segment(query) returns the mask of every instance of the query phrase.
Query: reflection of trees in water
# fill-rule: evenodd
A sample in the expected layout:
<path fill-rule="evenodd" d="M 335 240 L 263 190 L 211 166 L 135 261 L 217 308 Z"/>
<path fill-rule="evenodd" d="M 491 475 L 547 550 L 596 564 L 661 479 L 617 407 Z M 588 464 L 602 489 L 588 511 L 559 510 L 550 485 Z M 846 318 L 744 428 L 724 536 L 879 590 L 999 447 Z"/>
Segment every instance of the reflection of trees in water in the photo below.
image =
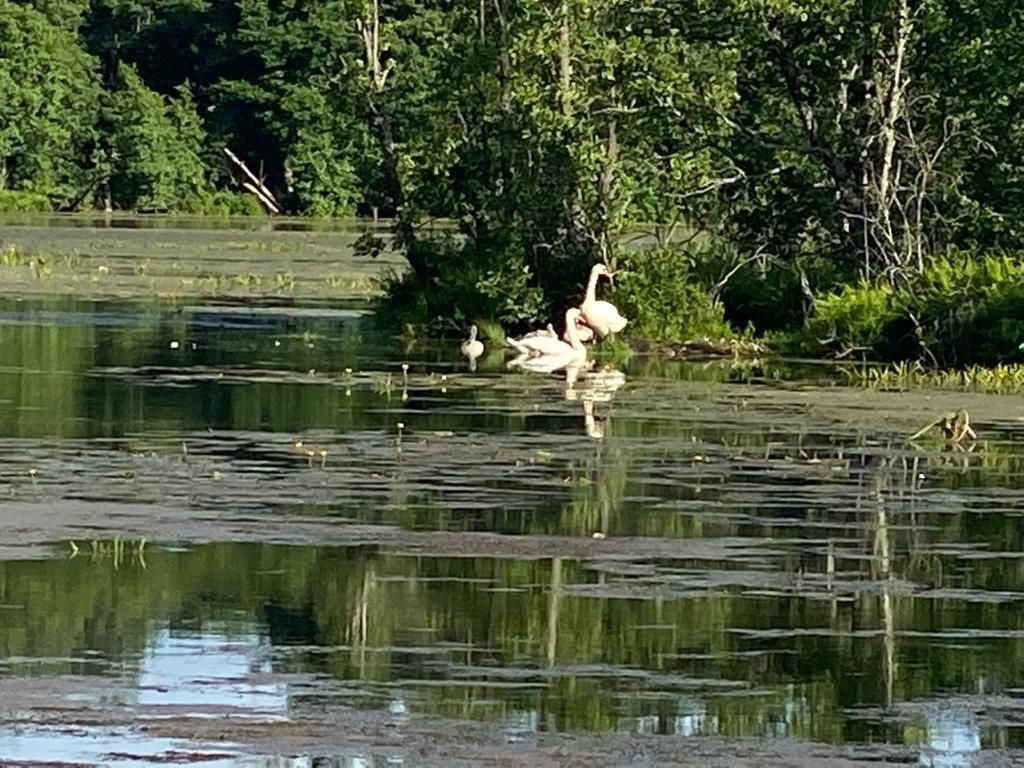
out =
<path fill-rule="evenodd" d="M 357 324 L 302 318 L 300 326 L 282 317 L 262 321 L 254 328 L 198 325 L 199 313 L 182 312 L 172 304 L 95 304 L 70 297 L 35 298 L 27 308 L 18 306 L 18 324 L 0 324 L 5 366 L 0 372 L 0 399 L 18 405 L 0 413 L 0 437 L 79 437 L 120 436 L 154 429 L 187 431 L 211 426 L 256 429 L 299 430 L 315 426 L 344 426 L 364 422 L 369 393 L 356 390 L 358 405 L 354 412 L 341 387 L 310 387 L 307 383 L 269 382 L 243 387 L 219 387 L 214 375 L 157 386 L 159 372 L 190 366 L 197 370 L 268 365 L 287 371 L 344 370 L 363 347 Z M 296 339 L 274 349 L 272 338 L 300 330 L 320 344 Z M 103 369 L 116 369 L 106 375 L 94 375 Z"/>
<path fill-rule="evenodd" d="M 956 681 L 963 654 L 925 646 L 934 657 L 927 668 L 909 658 L 898 633 L 918 623 L 913 599 L 902 592 L 911 531 L 893 521 L 907 513 L 897 502 L 900 485 L 880 469 L 877 484 L 865 487 L 865 552 L 877 589 L 865 589 L 853 598 L 838 589 L 848 560 L 840 549 L 833 596 L 824 612 L 790 594 L 747 596 L 727 590 L 704 589 L 690 597 L 622 599 L 574 595 L 571 585 L 619 578 L 616 570 L 564 559 L 527 561 L 486 558 L 430 558 L 359 549 L 206 544 L 187 554 L 150 550 L 146 570 L 76 560 L 0 564 L 4 601 L 26 603 L 26 622 L 0 629 L 4 657 L 41 654 L 67 659 L 78 647 L 97 648 L 118 656 L 145 647 L 153 618 L 193 629 L 205 623 L 252 617 L 267 625 L 281 668 L 319 670 L 342 680 L 408 681 L 411 707 L 465 717 L 534 711 L 547 728 L 611 728 L 634 716 L 661 732 L 700 729 L 735 735 L 770 734 L 842 739 L 839 710 L 845 706 L 913 700 Z M 821 638 L 786 635 L 774 642 L 746 642 L 730 633 L 733 628 L 810 627 L 830 627 L 842 636 Z M 485 683 L 509 667 L 536 670 L 522 679 L 546 688 L 496 690 Z M 738 695 L 702 689 L 677 694 L 687 677 L 735 682 Z M 580 509 L 599 502 L 594 485 L 585 485 Z M 764 693 L 753 697 L 741 688 L 748 682 Z M 639 691 L 661 691 L 651 699 L 635 696 Z M 852 638 L 853 633 L 874 629 L 867 637 Z M 444 683 L 461 678 L 477 684 Z M 1019 639 L 1006 642 L 1016 651 Z"/>
<path fill-rule="evenodd" d="M 703 589 L 698 596 L 661 599 L 652 593 L 633 600 L 581 597 L 565 591 L 566 585 L 601 582 L 616 572 L 570 561 L 444 561 L 424 559 L 406 573 L 410 590 L 421 596 L 429 636 L 467 645 L 462 663 L 470 669 L 507 664 L 513 657 L 555 671 L 548 693 L 508 693 L 507 701 L 534 701 L 544 722 L 562 727 L 608 728 L 630 709 L 648 710 L 642 717 L 657 717 L 660 730 L 670 730 L 679 713 L 666 701 L 625 706 L 611 691 L 623 688 L 658 689 L 656 680 L 630 679 L 629 669 L 728 680 L 749 680 L 772 691 L 763 697 L 706 696 L 706 721 L 726 734 L 768 733 L 836 739 L 852 734 L 841 725 L 842 707 L 912 701 L 947 686 L 971 689 L 986 665 L 953 649 L 899 639 L 900 632 L 936 628 L 935 617 L 921 614 L 919 609 L 972 615 L 958 626 L 993 626 L 985 606 L 949 598 L 916 599 L 907 593 L 907 582 L 945 587 L 951 559 L 934 545 L 969 541 L 968 511 L 952 512 L 922 494 L 920 475 L 925 463 L 867 456 L 863 458 L 852 510 L 835 514 L 862 531 L 859 547 L 850 548 L 858 537 L 836 536 L 830 573 L 827 554 L 821 559 L 834 590 L 825 614 L 791 590 L 754 598 L 725 590 Z M 612 440 L 596 446 L 595 458 L 578 466 L 572 501 L 563 506 L 561 530 L 589 536 L 598 521 L 610 535 L 637 534 L 685 537 L 684 516 L 643 517 L 645 526 L 663 520 L 662 527 L 637 529 L 626 501 L 630 456 Z M 820 638 L 793 637 L 752 657 L 741 655 L 752 649 L 729 635 L 733 627 L 814 627 L 820 622 L 840 635 Z M 441 686 L 424 694 L 427 707 L 462 716 L 475 713 L 474 702 L 495 696 L 484 684 L 469 699 Z M 482 598 L 471 585 L 490 581 L 504 590 L 491 596 L 485 616 L 474 613 Z M 381 632 L 377 644 L 401 631 L 384 613 L 368 612 Z M 817 561 L 800 558 L 778 564 L 797 575 Z M 845 590 L 843 580 L 858 579 L 866 563 L 869 581 Z M 572 669 L 587 664 L 610 665 L 594 676 Z M 995 559 L 974 564 L 976 573 L 1006 565 Z M 498 651 L 482 658 L 470 645 Z M 394 599 L 381 591 L 378 604 L 394 604 Z M 394 667 L 384 663 L 379 672 L 394 676 Z M 411 675 L 438 675 L 417 666 Z M 993 573 L 993 583 L 1008 583 L 1002 573 Z M 453 580 L 446 586 L 428 581 L 435 577 Z M 1019 655 L 1020 640 L 1005 642 Z M 930 656 L 927 665 L 916 657 L 923 651 Z M 451 611 L 454 604 L 470 612 Z M 679 659 L 687 654 L 706 658 Z"/>
<path fill-rule="evenodd" d="M 1012 684 L 1024 658 L 1018 609 L 962 590 L 1024 591 L 1024 561 L 1015 558 L 977 557 L 977 550 L 1022 551 L 1024 543 L 1017 519 L 999 512 L 1014 504 L 984 486 L 1022 487 L 1021 457 L 1007 441 L 982 444 L 970 456 L 914 452 L 897 440 L 879 441 L 876 430 L 802 416 L 791 405 L 772 409 L 697 389 L 624 387 L 611 403 L 585 376 L 566 390 L 540 382 L 541 395 L 562 407 L 529 419 L 513 391 L 449 382 L 445 400 L 424 373 L 409 379 L 406 398 L 357 380 L 336 386 L 281 381 L 226 388 L 211 382 L 187 391 L 77 374 L 160 347 L 163 325 L 154 324 L 123 335 L 83 326 L 50 334 L 45 327 L 0 331 L 14 365 L 0 373 L 0 396 L 31 406 L 0 419 L 8 435 L 34 435 L 60 421 L 73 433 L 76 415 L 100 413 L 110 433 L 220 425 L 290 433 L 311 426 L 377 436 L 392 458 L 367 497 L 333 504 L 331 511 L 359 521 L 428 529 L 504 531 L 508 533 L 742 539 L 747 550 L 725 560 L 444 558 L 359 548 L 205 545 L 185 555 L 148 548 L 146 570 L 86 560 L 0 563 L 2 603 L 25 606 L 22 621 L 0 625 L 0 655 L 68 659 L 84 647 L 127 658 L 147 647 L 154 618 L 193 629 L 211 621 L 266 626 L 282 668 L 316 671 L 371 687 L 406 679 L 412 707 L 459 716 L 502 716 L 547 728 L 635 728 L 663 732 L 807 736 L 826 740 L 893 737 L 884 725 L 845 721 L 844 709 L 872 705 L 895 707 L 946 691 Z M 460 487 L 510 487 L 511 469 L 525 466 L 545 489 L 518 506 L 485 508 L 451 492 L 457 481 L 448 475 L 426 492 L 415 483 L 441 466 L 451 470 L 456 450 L 467 459 Z M 1005 631 L 966 650 L 923 634 L 964 628 Z M 536 443 L 505 437 L 525 430 L 564 438 L 539 454 Z M 304 481 L 309 466 L 289 459 L 280 467 Z M 406 423 L 401 460 L 395 458 L 394 425 Z M 535 686 L 495 688 L 486 682 L 512 679 Z M 51 661 L 53 670 L 78 671 L 72 662 Z M 435 441 L 438 451 L 417 450 L 418 441 Z M 341 461 L 332 448 L 325 473 Z M 486 473 L 489 460 L 510 474 Z"/>

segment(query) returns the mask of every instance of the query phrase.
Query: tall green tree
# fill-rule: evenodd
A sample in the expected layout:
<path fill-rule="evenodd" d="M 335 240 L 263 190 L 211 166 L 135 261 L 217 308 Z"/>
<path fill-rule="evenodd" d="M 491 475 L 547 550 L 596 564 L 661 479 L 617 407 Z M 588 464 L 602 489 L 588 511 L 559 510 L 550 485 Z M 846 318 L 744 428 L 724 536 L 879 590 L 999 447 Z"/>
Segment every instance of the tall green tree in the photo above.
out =
<path fill-rule="evenodd" d="M 84 51 L 70 25 L 57 25 L 35 8 L 3 0 L 0 4 L 0 92 L 3 96 L 3 108 L 0 112 L 0 187 L 48 194 L 59 203 L 73 197 L 86 182 L 90 143 L 94 141 L 98 113 L 97 104 L 100 90 L 95 60 Z"/>
<path fill-rule="evenodd" d="M 255 0 L 240 0 L 237 37 L 240 54 L 253 63 L 254 70 L 235 78 L 221 80 L 212 93 L 236 108 L 248 106 L 256 115 L 264 137 L 258 141 L 238 131 L 232 131 L 238 153 L 266 162 L 267 174 L 289 198 L 292 208 L 304 213 L 319 215 L 351 215 L 367 205 L 377 166 L 376 156 L 366 123 L 361 118 L 358 59 L 359 43 L 355 23 L 355 12 L 349 2 L 294 3 L 275 6 Z"/>
<path fill-rule="evenodd" d="M 429 107 L 418 114 L 420 125 L 433 125 L 433 141 L 409 164 L 422 172 L 404 183 L 412 188 L 442 191 L 464 237 L 451 266 L 442 265 L 440 283 L 459 281 L 452 293 L 480 298 L 467 312 L 487 312 L 506 322 L 535 321 L 559 312 L 577 290 L 594 260 L 614 261 L 621 235 L 640 220 L 655 219 L 670 223 L 708 213 L 707 193 L 740 176 L 721 145 L 732 129 L 725 117 L 734 94 L 736 52 L 688 35 L 666 12 L 627 4 L 567 0 L 559 4 L 532 2 L 457 5 L 444 18 L 433 57 L 408 55 L 446 85 L 430 93 Z M 399 98 L 405 59 L 396 54 L 378 99 L 390 96 L 399 115 L 410 100 Z M 399 39 L 404 22 L 384 22 L 384 30 Z M 413 147 L 403 139 L 400 149 L 407 152 Z"/>
<path fill-rule="evenodd" d="M 34 8 L 44 15 L 55 26 L 61 27 L 77 33 L 90 4 L 91 0 L 31 0 L 21 3 Z"/>
<path fill-rule="evenodd" d="M 733 4 L 732 33 L 742 55 L 737 108 L 730 114 L 737 127 L 731 153 L 750 181 L 743 196 L 735 200 L 732 235 L 747 240 L 764 237 L 776 255 L 789 259 L 808 253 L 825 254 L 868 276 L 884 275 L 890 280 L 922 271 L 927 255 L 976 238 L 1007 244 L 1018 240 L 1017 230 L 999 214 L 1016 196 L 994 198 L 992 180 L 1008 193 L 1020 168 L 1021 144 L 1013 128 L 1020 114 L 1012 95 L 1019 87 L 1019 80 L 999 58 L 997 50 L 1014 62 L 1024 53 L 1021 27 L 1010 8 L 942 0 L 831 0 L 825 3 L 739 0 Z"/>
<path fill-rule="evenodd" d="M 201 156 L 204 134 L 190 91 L 186 86 L 178 87 L 176 99 L 167 99 L 147 88 L 132 66 L 121 64 L 117 89 L 110 95 L 106 118 L 108 147 L 106 159 L 111 169 L 109 184 L 112 201 L 120 207 L 162 205 L 174 208 L 189 208 L 211 190 Z"/>

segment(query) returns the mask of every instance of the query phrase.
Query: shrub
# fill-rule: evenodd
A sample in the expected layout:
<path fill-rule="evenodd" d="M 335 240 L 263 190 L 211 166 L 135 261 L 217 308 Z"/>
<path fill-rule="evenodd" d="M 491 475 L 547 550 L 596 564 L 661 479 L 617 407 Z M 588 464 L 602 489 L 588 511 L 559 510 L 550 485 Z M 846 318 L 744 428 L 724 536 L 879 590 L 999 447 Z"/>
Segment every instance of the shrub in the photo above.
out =
<path fill-rule="evenodd" d="M 930 263 L 913 289 L 906 292 L 905 307 L 920 317 L 924 343 L 939 362 L 958 365 L 981 362 L 992 363 L 1021 359 L 1019 345 L 1024 339 L 1024 263 L 1019 256 L 1000 253 L 989 253 L 978 256 L 963 252 L 935 259 Z"/>
<path fill-rule="evenodd" d="M 807 349 L 824 340 L 843 350 L 863 350 L 875 358 L 890 360 L 921 358 L 944 365 L 991 364 L 1020 360 L 1024 329 L 1024 264 L 1019 257 L 994 253 L 978 255 L 960 252 L 932 259 L 921 273 L 895 288 L 887 283 L 860 283 L 817 297 L 813 316 L 808 319 L 803 336 Z"/>
<path fill-rule="evenodd" d="M 807 320 L 807 334 L 821 343 L 836 343 L 847 349 L 874 350 L 883 343 L 888 326 L 901 316 L 892 289 L 886 284 L 877 285 L 861 281 L 855 284 L 843 286 L 839 293 L 829 293 L 817 298 L 813 316 Z"/>
<path fill-rule="evenodd" d="M 761 332 L 802 327 L 809 307 L 809 297 L 805 289 L 826 293 L 854 280 L 855 276 L 841 263 L 815 254 L 802 254 L 790 260 L 781 261 L 767 254 L 755 259 L 752 253 L 737 251 L 736 244 L 715 239 L 705 258 L 701 258 L 696 267 L 710 286 L 729 276 L 719 295 L 728 321 L 736 328 L 752 326 Z"/>
<path fill-rule="evenodd" d="M 436 275 L 426 288 L 412 272 L 390 275 L 385 281 L 385 295 L 379 306 L 378 315 L 387 323 L 420 329 L 437 330 L 460 328 L 473 320 L 494 320 L 509 329 L 517 329 L 546 321 L 548 310 L 543 292 L 536 285 L 531 271 L 522 258 L 514 254 L 484 258 L 475 252 L 467 241 L 453 235 L 418 240 L 417 247 L 423 249 Z M 371 251 L 381 245 L 368 242 L 363 246 Z"/>
<path fill-rule="evenodd" d="M 613 296 L 623 314 L 630 319 L 629 334 L 662 341 L 684 341 L 708 337 L 716 338 L 733 335 L 730 326 L 725 320 L 722 305 L 711 300 L 708 288 L 694 276 L 688 256 L 681 250 L 668 248 L 633 251 L 620 256 Z"/>
<path fill-rule="evenodd" d="M 428 264 L 432 274 L 425 286 L 415 274 L 392 275 L 385 283 L 385 293 L 378 316 L 387 323 L 428 330 L 463 329 L 468 321 L 490 320 L 500 323 L 507 332 L 515 333 L 551 322 L 558 328 L 562 325 L 566 309 L 580 302 L 593 257 L 588 249 L 568 238 L 554 246 L 534 248 L 520 231 L 504 227 L 490 227 L 486 233 L 453 232 L 424 234 L 418 237 L 414 246 Z M 368 234 L 356 248 L 357 254 L 372 255 L 383 249 L 382 240 Z M 397 238 L 389 247 L 398 247 Z"/>
<path fill-rule="evenodd" d="M 187 212 L 205 215 L 224 216 L 264 216 L 264 210 L 253 194 L 224 190 L 220 190 L 208 195 L 192 198 L 185 206 Z"/>
<path fill-rule="evenodd" d="M 34 193 L 15 190 L 8 190 L 0 189 L 0 212 L 52 212 L 53 207 L 50 201 L 46 196 Z"/>

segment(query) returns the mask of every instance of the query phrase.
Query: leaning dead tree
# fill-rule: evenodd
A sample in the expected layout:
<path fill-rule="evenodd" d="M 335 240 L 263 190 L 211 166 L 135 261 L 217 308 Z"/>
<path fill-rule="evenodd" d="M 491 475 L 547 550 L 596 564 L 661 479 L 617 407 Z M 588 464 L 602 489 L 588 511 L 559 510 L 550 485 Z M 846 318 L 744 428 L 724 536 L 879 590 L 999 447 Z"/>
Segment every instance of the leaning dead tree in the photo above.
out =
<path fill-rule="evenodd" d="M 227 156 L 242 172 L 245 178 L 241 183 L 242 187 L 254 195 L 269 213 L 274 214 L 280 213 L 281 207 L 272 193 L 264 184 L 233 151 L 225 146 L 224 151 Z"/>

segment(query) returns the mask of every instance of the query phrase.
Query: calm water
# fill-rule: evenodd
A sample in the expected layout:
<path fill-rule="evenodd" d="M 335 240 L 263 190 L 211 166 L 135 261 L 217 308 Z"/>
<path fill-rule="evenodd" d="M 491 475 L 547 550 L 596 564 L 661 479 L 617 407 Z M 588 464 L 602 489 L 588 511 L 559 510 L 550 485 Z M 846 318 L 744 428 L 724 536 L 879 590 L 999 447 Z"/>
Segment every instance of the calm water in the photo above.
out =
<path fill-rule="evenodd" d="M 781 737 L 840 745 L 867 761 L 881 744 L 895 762 L 957 766 L 1024 748 L 1024 473 L 1024 405 L 1020 399 L 865 392 L 834 386 L 837 376 L 826 370 L 633 360 L 597 367 L 570 387 L 557 377 L 508 372 L 499 353 L 470 373 L 452 343 L 407 348 L 346 309 L 287 310 L 54 299 L 0 305 L 0 761 L 60 760 L 123 765 L 175 759 L 205 764 L 306 765 L 316 755 L 343 765 L 419 764 L 409 748 L 466 732 L 495 749 L 530 750 L 562 735 L 634 734 L 649 740 L 688 736 L 726 753 L 747 738 Z M 960 402 L 970 409 L 981 440 L 971 454 L 905 443 L 905 436 Z M 229 736 L 201 730 L 228 716 L 237 724 Z"/>

